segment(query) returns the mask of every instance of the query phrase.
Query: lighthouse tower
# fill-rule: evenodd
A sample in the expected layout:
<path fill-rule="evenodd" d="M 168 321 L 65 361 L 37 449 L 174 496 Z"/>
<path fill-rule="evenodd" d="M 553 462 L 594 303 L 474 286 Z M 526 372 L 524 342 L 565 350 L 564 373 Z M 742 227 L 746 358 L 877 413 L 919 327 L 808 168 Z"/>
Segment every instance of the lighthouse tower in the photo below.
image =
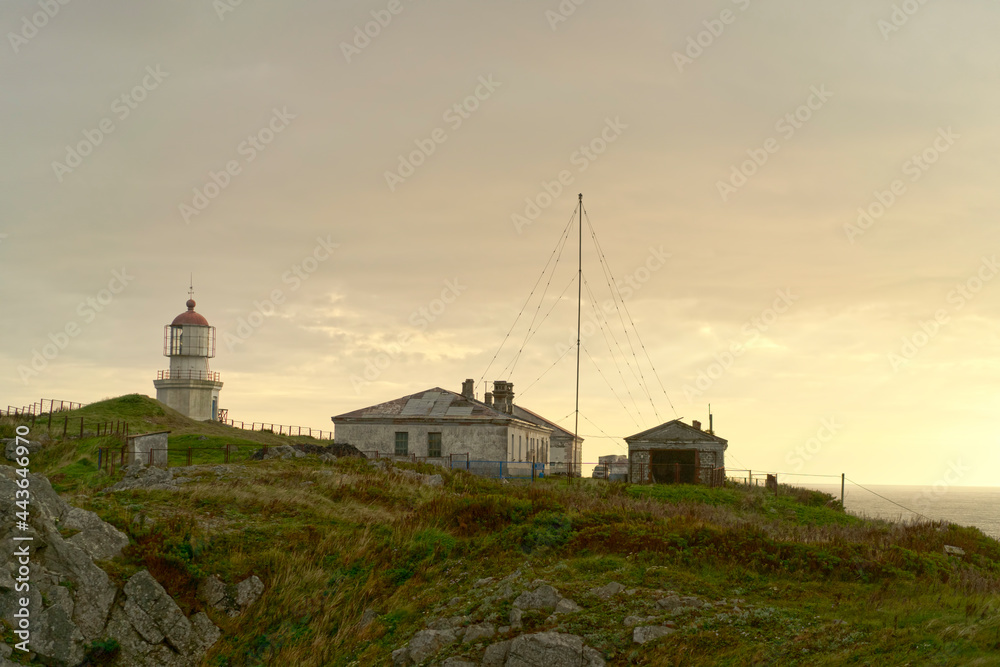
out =
<path fill-rule="evenodd" d="M 187 311 L 180 314 L 164 330 L 164 345 L 163 354 L 170 359 L 169 370 L 159 371 L 154 383 L 157 393 L 157 400 L 193 419 L 202 421 L 217 419 L 219 393 L 223 385 L 219 373 L 210 370 L 208 359 L 215 356 L 216 331 L 205 318 L 194 310 L 196 303 L 192 298 L 186 302 Z"/>

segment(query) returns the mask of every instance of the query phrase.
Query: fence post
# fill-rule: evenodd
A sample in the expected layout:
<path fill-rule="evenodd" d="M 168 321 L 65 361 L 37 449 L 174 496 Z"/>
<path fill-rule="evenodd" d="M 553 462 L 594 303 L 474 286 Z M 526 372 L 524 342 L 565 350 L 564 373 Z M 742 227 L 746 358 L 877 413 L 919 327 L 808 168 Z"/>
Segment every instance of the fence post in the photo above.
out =
<path fill-rule="evenodd" d="M 64 423 L 63 438 L 65 438 L 67 433 L 68 421 L 68 415 L 65 415 L 64 419 Z"/>
<path fill-rule="evenodd" d="M 846 473 L 842 473 L 841 495 L 841 500 L 842 510 L 845 507 L 844 502 L 845 498 L 844 494 Z"/>
<path fill-rule="evenodd" d="M 192 462 L 192 448 L 190 447 L 188 448 L 187 459 L 187 465 L 190 466 Z"/>
<path fill-rule="evenodd" d="M 80 419 L 80 436 L 81 440 L 83 438 L 84 428 L 84 419 L 82 416 Z"/>
<path fill-rule="evenodd" d="M 752 470 L 748 470 L 748 488 L 752 488 Z"/>
<path fill-rule="evenodd" d="M 225 447 L 225 463 L 228 464 L 230 460 L 230 444 L 227 443 Z"/>
<path fill-rule="evenodd" d="M 102 460 L 103 448 L 99 448 L 98 451 L 98 469 L 99 471 L 102 467 Z"/>
<path fill-rule="evenodd" d="M 51 429 L 52 415 L 52 407 L 50 403 L 50 411 L 48 415 L 48 428 Z"/>

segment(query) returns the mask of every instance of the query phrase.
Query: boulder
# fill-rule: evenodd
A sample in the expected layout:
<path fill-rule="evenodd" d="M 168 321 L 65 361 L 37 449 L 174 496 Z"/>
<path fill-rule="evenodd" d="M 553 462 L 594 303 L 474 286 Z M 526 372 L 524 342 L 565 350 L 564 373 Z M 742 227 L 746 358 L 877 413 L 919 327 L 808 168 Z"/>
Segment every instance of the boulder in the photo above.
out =
<path fill-rule="evenodd" d="M 16 438 L 0 439 L 0 443 L 3 443 L 5 458 L 9 461 L 16 461 L 18 457 L 16 453 L 18 443 Z M 26 441 L 22 440 L 20 445 L 27 448 L 29 458 L 42 449 L 42 443 L 37 441 Z"/>
<path fill-rule="evenodd" d="M 573 601 L 567 598 L 562 598 L 556 606 L 555 609 L 555 613 L 573 613 L 583 610 L 580 606 Z"/>
<path fill-rule="evenodd" d="M 494 625 L 487 623 L 473 624 L 466 628 L 462 641 L 465 643 L 473 643 L 485 639 L 490 639 L 495 635 L 496 630 Z"/>
<path fill-rule="evenodd" d="M 594 649 L 585 645 L 581 637 L 575 635 L 553 632 L 546 632 L 521 636 L 512 641 L 505 667 L 602 667 L 606 664 L 602 656 Z"/>
<path fill-rule="evenodd" d="M 592 589 L 590 593 L 602 600 L 608 600 L 626 588 L 623 585 L 617 582 L 610 582 L 604 586 Z"/>
<path fill-rule="evenodd" d="M 676 632 L 676 629 L 664 626 L 639 626 L 634 628 L 633 633 L 633 642 L 639 644 L 644 644 Z"/>
<path fill-rule="evenodd" d="M 548 585 L 541 585 L 531 591 L 524 592 L 513 601 L 513 607 L 523 610 L 554 610 L 562 598 L 556 589 Z"/>
<path fill-rule="evenodd" d="M 689 609 L 697 609 L 703 607 L 704 603 L 696 597 L 689 596 L 670 595 L 657 601 L 657 606 L 666 611 L 672 614 L 679 614 Z"/>
<path fill-rule="evenodd" d="M 125 477 L 109 489 L 110 492 L 115 492 L 140 489 L 147 490 L 176 490 L 176 485 L 173 480 L 173 474 L 171 470 L 153 466 L 147 467 L 138 462 L 127 466 Z"/>
<path fill-rule="evenodd" d="M 482 667 L 504 667 L 507 660 L 512 640 L 507 640 L 490 645 L 485 652 L 482 661 Z"/>
<path fill-rule="evenodd" d="M 109 560 L 120 554 L 122 549 L 130 543 L 127 535 L 101 519 L 93 512 L 70 506 L 63 516 L 60 524 L 61 528 L 80 531 L 67 539 L 68 543 L 79 548 L 90 555 L 95 560 Z"/>
<path fill-rule="evenodd" d="M 457 633 L 452 630 L 439 631 L 435 630 L 423 630 L 416 633 L 407 646 L 408 655 L 409 659 L 418 664 L 431 657 L 447 646 L 457 641 Z"/>
<path fill-rule="evenodd" d="M 255 575 L 250 577 L 235 585 L 227 585 L 216 575 L 212 575 L 203 581 L 198 587 L 198 596 L 213 609 L 234 618 L 241 614 L 260 597 L 264 589 L 262 581 Z"/>

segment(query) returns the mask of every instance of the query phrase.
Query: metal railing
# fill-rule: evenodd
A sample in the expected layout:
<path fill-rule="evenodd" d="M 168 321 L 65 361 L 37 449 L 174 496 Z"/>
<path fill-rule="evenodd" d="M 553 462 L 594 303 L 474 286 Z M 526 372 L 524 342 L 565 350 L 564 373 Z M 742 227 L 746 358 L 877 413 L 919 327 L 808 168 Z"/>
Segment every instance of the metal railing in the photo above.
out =
<path fill-rule="evenodd" d="M 161 370 L 157 372 L 157 380 L 205 380 L 219 382 L 221 376 L 219 372 L 190 370 L 184 371 L 179 371 Z"/>

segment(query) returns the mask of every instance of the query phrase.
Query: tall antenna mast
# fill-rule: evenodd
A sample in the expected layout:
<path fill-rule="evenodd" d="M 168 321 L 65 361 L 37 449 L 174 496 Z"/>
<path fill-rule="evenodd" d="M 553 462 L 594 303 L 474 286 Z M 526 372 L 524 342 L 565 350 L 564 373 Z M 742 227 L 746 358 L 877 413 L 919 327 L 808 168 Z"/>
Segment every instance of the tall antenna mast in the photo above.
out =
<path fill-rule="evenodd" d="M 577 343 L 576 376 L 575 420 L 574 435 L 570 458 L 573 470 L 570 474 L 575 473 L 576 462 L 574 461 L 578 436 L 579 416 L 579 394 L 580 372 L 581 324 L 582 282 L 582 248 L 583 196 L 581 192 L 579 195 L 579 245 L 578 268 L 578 320 Z"/>
<path fill-rule="evenodd" d="M 191 276 L 190 277 L 189 298 L 193 299 L 194 290 L 193 289 L 193 273 L 189 275 Z"/>

